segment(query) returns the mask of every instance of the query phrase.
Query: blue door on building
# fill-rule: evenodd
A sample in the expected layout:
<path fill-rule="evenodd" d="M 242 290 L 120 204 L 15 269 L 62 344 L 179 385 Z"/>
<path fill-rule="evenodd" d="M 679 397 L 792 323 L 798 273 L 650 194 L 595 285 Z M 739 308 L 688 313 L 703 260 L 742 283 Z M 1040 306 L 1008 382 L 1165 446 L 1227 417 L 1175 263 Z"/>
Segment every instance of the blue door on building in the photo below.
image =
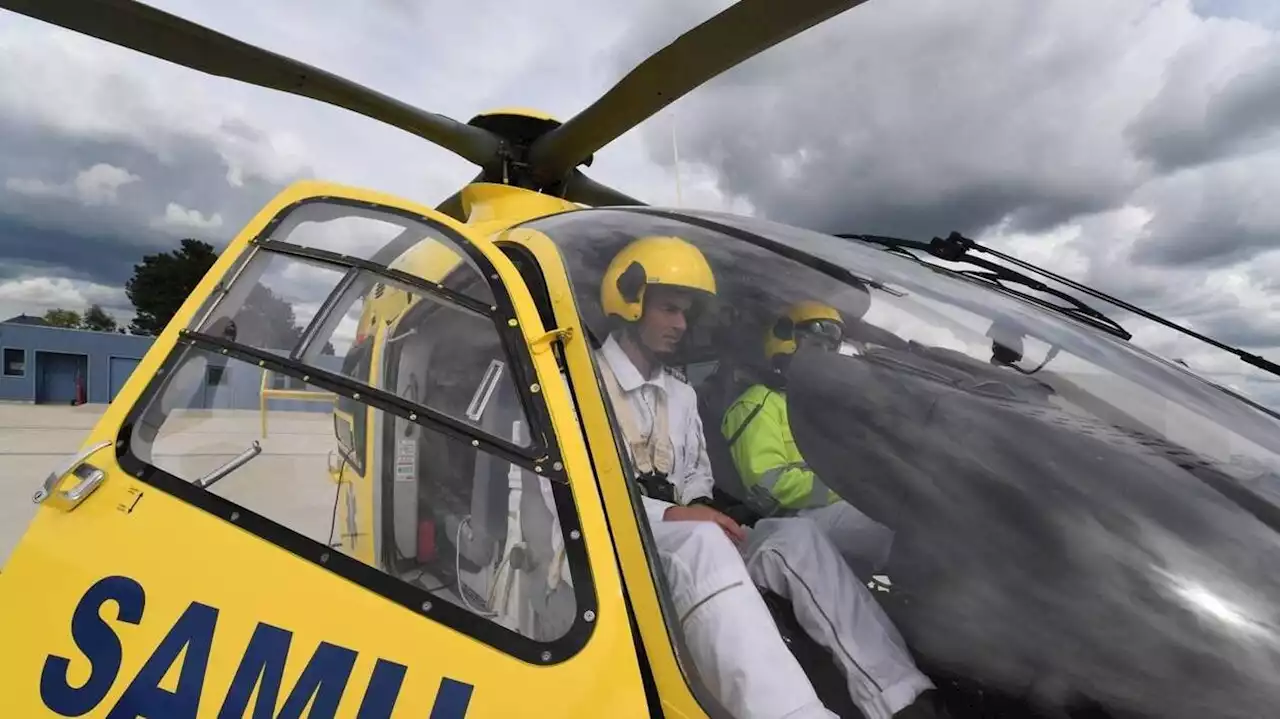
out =
<path fill-rule="evenodd" d="M 110 393 L 108 401 L 113 401 L 123 387 L 138 364 L 140 360 L 133 358 L 111 357 L 109 361 L 109 381 Z"/>
<path fill-rule="evenodd" d="M 36 393 L 35 402 L 43 404 L 71 404 L 77 399 L 77 381 L 84 383 L 87 398 L 88 377 L 86 356 L 82 355 L 43 351 L 37 351 L 35 355 L 36 373 Z"/>

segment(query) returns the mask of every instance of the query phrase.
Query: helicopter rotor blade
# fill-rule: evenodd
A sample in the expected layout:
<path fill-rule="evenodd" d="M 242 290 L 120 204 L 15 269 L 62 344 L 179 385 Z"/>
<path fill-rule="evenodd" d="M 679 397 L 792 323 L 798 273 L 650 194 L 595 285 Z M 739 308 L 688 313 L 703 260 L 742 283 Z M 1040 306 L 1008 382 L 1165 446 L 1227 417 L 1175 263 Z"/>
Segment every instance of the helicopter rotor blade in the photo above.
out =
<path fill-rule="evenodd" d="M 714 17 L 687 32 L 640 64 L 593 104 L 537 140 L 530 148 L 529 163 L 545 179 L 560 178 L 587 157 L 679 98 L 728 69 L 836 15 L 861 4 L 867 0 L 741 0 Z"/>
<path fill-rule="evenodd" d="M 566 200 L 594 207 L 601 206 L 643 206 L 645 203 L 590 178 L 575 168 L 565 182 L 562 196 Z"/>
<path fill-rule="evenodd" d="M 206 73 L 314 99 L 370 117 L 396 127 L 441 146 L 478 165 L 487 166 L 499 157 L 501 140 L 492 133 L 439 114 L 427 112 L 320 69 L 240 41 L 134 0 L 0 0 L 1 8 Z"/>

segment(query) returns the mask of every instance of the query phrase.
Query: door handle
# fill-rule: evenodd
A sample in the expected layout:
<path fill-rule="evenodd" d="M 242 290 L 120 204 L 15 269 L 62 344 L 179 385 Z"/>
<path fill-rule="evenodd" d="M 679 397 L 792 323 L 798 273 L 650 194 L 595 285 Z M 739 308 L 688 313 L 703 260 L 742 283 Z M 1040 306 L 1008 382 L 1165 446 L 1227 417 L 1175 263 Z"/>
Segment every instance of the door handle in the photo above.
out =
<path fill-rule="evenodd" d="M 66 511 L 72 510 L 97 489 L 107 475 L 103 470 L 86 462 L 87 458 L 98 451 L 111 445 L 112 441 L 101 441 L 79 452 L 60 469 L 50 473 L 45 480 L 42 487 L 33 496 L 33 503 L 40 504 L 52 499 L 52 504 Z M 54 493 L 54 489 L 61 480 L 72 473 L 80 480 L 71 488 Z"/>

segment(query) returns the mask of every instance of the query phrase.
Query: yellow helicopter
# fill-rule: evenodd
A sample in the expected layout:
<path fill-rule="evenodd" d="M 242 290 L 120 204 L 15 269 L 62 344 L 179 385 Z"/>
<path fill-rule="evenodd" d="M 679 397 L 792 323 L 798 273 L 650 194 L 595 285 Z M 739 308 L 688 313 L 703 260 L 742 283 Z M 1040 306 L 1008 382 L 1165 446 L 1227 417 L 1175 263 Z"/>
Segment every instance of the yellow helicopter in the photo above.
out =
<path fill-rule="evenodd" d="M 956 717 L 1260 717 L 1280 701 L 1280 557 L 1280 415 L 1132 345 L 1123 327 L 1079 298 L 1088 294 L 1172 327 L 1166 320 L 1041 270 L 1068 293 L 1012 269 L 1035 269 L 956 235 L 926 243 L 869 235 L 834 236 L 726 213 L 653 208 L 588 178 L 579 168 L 613 139 L 724 70 L 860 2 L 742 0 L 651 56 L 595 103 L 564 123 L 532 110 L 502 109 L 460 124 L 130 0 L 0 0 L 1 7 L 205 72 L 329 102 L 411 132 L 479 165 L 477 178 L 437 207 L 324 181 L 290 185 L 241 230 L 160 336 L 74 457 L 51 473 L 32 499 L 41 506 L 0 577 L 3 717 L 537 717 L 730 716 L 692 664 L 596 358 L 612 327 L 598 300 L 609 260 L 636 238 L 676 236 L 697 247 L 715 271 L 716 297 L 671 360 L 671 373 L 696 389 L 719 501 L 752 508 L 721 419 L 743 389 L 776 379 L 762 352 L 787 307 L 818 298 L 845 326 L 837 352 L 797 352 L 785 378 L 793 442 L 832 491 L 893 528 L 898 538 L 876 595 Z M 776 625 L 742 630 L 782 633 L 833 713 L 861 716 L 786 608 L 775 608 Z M 278 331 L 261 297 L 283 296 L 306 326 L 296 333 Z M 1270 372 L 1275 364 L 1186 331 Z"/>

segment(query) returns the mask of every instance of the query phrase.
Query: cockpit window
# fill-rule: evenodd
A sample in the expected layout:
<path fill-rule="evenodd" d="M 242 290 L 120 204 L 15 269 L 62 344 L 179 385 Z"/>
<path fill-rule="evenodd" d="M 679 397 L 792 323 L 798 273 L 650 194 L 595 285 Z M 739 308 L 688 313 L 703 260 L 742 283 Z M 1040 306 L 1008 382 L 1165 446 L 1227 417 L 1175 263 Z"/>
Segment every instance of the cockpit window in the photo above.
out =
<path fill-rule="evenodd" d="M 372 224 L 370 238 L 388 234 L 386 220 L 364 219 L 359 208 L 344 208 L 353 216 L 329 219 L 324 231 L 288 218 L 275 229 L 285 234 L 267 238 L 237 276 L 236 282 L 207 316 L 193 329 L 198 332 L 331 371 L 374 388 L 393 392 L 393 388 L 371 375 L 358 354 L 370 352 L 370 340 L 380 327 L 395 322 L 389 345 L 402 342 L 430 323 L 439 341 L 431 361 L 436 388 L 431 393 L 416 395 L 410 401 L 477 429 L 487 402 L 498 388 L 509 390 L 514 377 L 490 312 L 492 292 L 462 252 L 418 229 L 415 233 L 401 226 L 398 233 L 375 244 L 356 231 L 354 222 Z M 368 270 L 334 264 L 327 255 L 307 256 L 310 248 L 331 252 L 333 247 L 348 247 L 355 259 L 367 254 L 384 264 L 371 264 Z M 325 241 L 322 248 L 294 244 L 294 239 Z M 350 400 L 339 401 L 339 415 L 351 413 Z M 430 291 L 438 286 L 450 292 L 456 300 Z M 400 272 L 403 282 L 381 272 L 387 269 Z M 517 441 L 526 448 L 532 440 L 527 434 Z M 499 439 L 510 442 L 510 432 L 502 432 Z M 306 204 L 298 213 L 315 212 Z M 430 288 L 411 282 L 424 279 Z M 348 244 L 340 244 L 336 238 L 349 238 Z M 399 254 L 391 255 L 388 247 L 399 249 Z"/>
<path fill-rule="evenodd" d="M 267 231 L 272 239 L 305 248 L 357 258 L 384 266 L 393 265 L 434 282 L 448 278 L 449 285 L 470 297 L 492 305 L 492 292 L 473 261 L 452 243 L 413 219 L 352 203 L 329 201 L 309 201 L 292 209 Z"/>
<path fill-rule="evenodd" d="M 596 608 L 573 502 L 530 355 L 510 310 L 511 298 L 493 271 L 481 272 L 460 238 L 409 214 L 325 201 L 302 204 L 271 224 L 187 329 L 130 419 L 122 464 L 172 493 L 364 585 L 412 610 L 535 664 L 560 662 L 584 646 Z"/>
<path fill-rule="evenodd" d="M 1040 716 L 1187 717 L 1245 717 L 1271 714 L 1280 694 L 1280 421 L 1171 364 L 1083 323 L 876 247 L 764 221 L 706 212 L 603 209 L 568 213 L 525 224 L 551 237 L 562 253 L 587 327 L 597 347 L 616 328 L 601 311 L 600 286 L 610 259 L 628 242 L 646 236 L 677 236 L 699 247 L 713 268 L 718 294 L 668 359 L 696 390 L 717 488 L 747 502 L 740 466 L 727 449 L 729 407 L 756 386 L 785 396 L 787 439 L 821 481 L 844 500 L 894 530 L 894 543 L 876 595 L 907 640 L 918 663 L 948 695 L 991 716 Z M 767 354 L 770 332 L 789 307 L 811 300 L 833 307 L 845 325 L 840 346 L 831 351 L 803 344 L 781 365 Z"/>

